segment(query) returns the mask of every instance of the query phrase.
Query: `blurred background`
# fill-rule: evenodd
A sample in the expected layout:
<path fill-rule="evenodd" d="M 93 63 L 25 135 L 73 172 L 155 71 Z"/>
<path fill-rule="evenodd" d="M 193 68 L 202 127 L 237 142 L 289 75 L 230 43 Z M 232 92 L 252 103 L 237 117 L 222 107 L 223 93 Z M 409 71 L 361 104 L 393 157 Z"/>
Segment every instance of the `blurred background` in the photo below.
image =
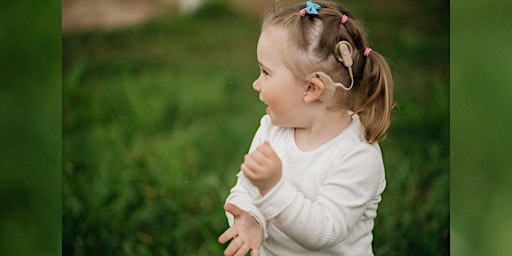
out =
<path fill-rule="evenodd" d="M 28 1 L 3 1 L 0 5 L 0 228 L 0 251 L 6 255 L 221 255 L 222 246 L 216 244 L 215 237 L 227 227 L 221 206 L 263 111 L 249 85 L 258 74 L 254 51 L 259 29 L 258 15 L 245 11 L 261 7 L 231 7 L 229 2 L 198 7 L 162 7 L 161 13 L 131 24 L 109 28 L 78 26 L 64 32 L 68 1 L 32 0 Z M 449 246 L 451 255 L 512 255 L 510 211 L 512 167 L 510 139 L 512 116 L 509 97 L 512 93 L 510 68 L 512 63 L 510 3 L 504 0 L 453 0 L 449 2 L 411 3 L 404 1 L 347 1 L 346 5 L 366 24 L 373 49 L 387 56 L 395 73 L 398 105 L 388 140 L 382 144 L 386 161 L 388 184 L 377 217 L 374 248 L 376 255 L 446 255 Z M 450 34 L 450 152 L 446 151 L 447 105 L 448 30 Z M 450 244 L 447 240 L 447 160 L 449 156 L 450 160 Z M 93 15 L 86 10 L 95 6 L 86 4 L 75 17 Z"/>
<path fill-rule="evenodd" d="M 218 244 L 217 237 L 228 227 L 222 206 L 236 179 L 235 175 L 265 110 L 251 84 L 259 73 L 256 58 L 256 46 L 260 29 L 260 16 L 264 9 L 272 6 L 272 1 L 215 0 L 205 1 L 140 0 L 120 1 L 63 0 L 62 6 L 62 251 L 65 255 L 222 255 L 225 246 Z M 397 106 L 387 140 L 382 143 L 388 185 L 379 208 L 374 231 L 374 251 L 376 255 L 448 255 L 450 247 L 450 122 L 449 51 L 450 43 L 449 2 L 440 0 L 424 2 L 399 0 L 387 1 L 343 1 L 347 8 L 365 25 L 372 49 L 387 57 L 394 74 Z"/>
<path fill-rule="evenodd" d="M 0 1 L 0 254 L 8 256 L 23 255 L 59 255 L 61 250 L 61 202 L 62 169 L 60 165 L 62 148 L 61 110 L 61 55 L 60 2 L 49 0 L 36 0 L 32 1 Z"/>
<path fill-rule="evenodd" d="M 512 221 L 509 216 L 512 211 L 512 190 L 510 185 L 512 181 L 512 163 L 510 138 L 512 138 L 512 107 L 510 99 L 512 92 L 512 51 L 510 41 L 512 40 L 510 11 L 512 7 L 510 1 L 492 1 L 488 2 L 476 0 L 464 1 L 460 0 L 452 1 L 451 22 L 451 71 L 450 76 L 452 87 L 451 110 L 451 215 L 452 247 L 453 255 L 512 255 L 512 244 L 510 240 L 512 233 Z"/>

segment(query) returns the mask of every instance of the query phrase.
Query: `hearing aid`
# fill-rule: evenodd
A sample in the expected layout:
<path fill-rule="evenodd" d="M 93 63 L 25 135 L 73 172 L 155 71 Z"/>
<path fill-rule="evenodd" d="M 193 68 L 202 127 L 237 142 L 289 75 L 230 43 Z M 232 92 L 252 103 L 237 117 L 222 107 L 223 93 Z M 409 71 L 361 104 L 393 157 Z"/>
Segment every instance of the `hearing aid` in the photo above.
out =
<path fill-rule="evenodd" d="M 340 87 L 345 90 L 349 90 L 353 87 L 354 81 L 352 69 L 353 62 L 352 55 L 352 47 L 348 41 L 343 40 L 337 43 L 335 50 L 335 56 L 339 62 L 343 63 L 343 64 L 348 70 L 351 81 L 351 83 L 349 87 L 347 87 L 341 83 L 336 83 L 342 86 L 340 86 Z"/>
<path fill-rule="evenodd" d="M 329 102 L 332 98 L 333 97 L 337 87 L 342 88 L 345 90 L 350 90 L 352 87 L 352 85 L 348 88 L 341 83 L 334 82 L 331 77 L 326 74 L 322 72 L 314 72 L 310 79 L 310 80 L 315 77 L 321 80 L 324 85 L 324 89 L 322 93 L 319 97 L 319 100 L 323 102 Z"/>
<path fill-rule="evenodd" d="M 342 63 L 348 70 L 351 81 L 349 88 L 342 83 L 338 82 L 334 82 L 330 76 L 322 72 L 314 72 L 310 79 L 314 77 L 318 78 L 323 82 L 324 86 L 324 90 L 318 99 L 323 102 L 327 102 L 331 100 L 334 94 L 337 87 L 341 88 L 347 91 L 353 87 L 354 82 L 352 68 L 353 63 L 352 54 L 352 47 L 348 41 L 342 40 L 336 45 L 335 52 L 335 56 L 338 61 Z"/>
<path fill-rule="evenodd" d="M 314 78 L 317 78 L 321 80 L 324 85 L 324 88 L 322 93 L 319 97 L 318 99 L 323 102 L 329 102 L 332 98 L 336 89 L 333 80 L 326 74 L 322 72 L 314 72 L 311 77 L 310 80 Z"/>
<path fill-rule="evenodd" d="M 353 65 L 352 54 L 352 48 L 349 42 L 344 40 L 337 43 L 336 48 L 336 57 L 338 61 L 342 62 L 344 66 L 351 69 L 352 65 Z"/>

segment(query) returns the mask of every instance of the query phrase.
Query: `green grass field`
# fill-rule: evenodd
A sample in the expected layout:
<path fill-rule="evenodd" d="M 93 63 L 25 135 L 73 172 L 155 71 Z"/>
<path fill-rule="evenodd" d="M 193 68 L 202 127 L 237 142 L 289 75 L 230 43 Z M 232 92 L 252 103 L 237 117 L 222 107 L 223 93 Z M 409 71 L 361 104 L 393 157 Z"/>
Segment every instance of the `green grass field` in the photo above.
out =
<path fill-rule="evenodd" d="M 62 139 L 63 219 L 63 255 L 221 255 L 225 246 L 217 244 L 217 238 L 227 226 L 222 206 L 264 111 L 251 84 L 258 75 L 255 50 L 260 28 L 259 20 L 214 3 L 192 16 L 169 15 L 137 27 L 109 32 L 92 32 L 64 35 L 62 43 L 63 61 Z M 386 5 L 377 1 L 362 3 L 350 2 L 349 9 L 364 21 L 373 48 L 388 58 L 394 74 L 397 105 L 387 141 L 381 143 L 386 167 L 387 187 L 380 205 L 374 231 L 374 251 L 376 255 L 447 255 L 449 251 L 449 176 L 449 7 L 442 1 Z"/>

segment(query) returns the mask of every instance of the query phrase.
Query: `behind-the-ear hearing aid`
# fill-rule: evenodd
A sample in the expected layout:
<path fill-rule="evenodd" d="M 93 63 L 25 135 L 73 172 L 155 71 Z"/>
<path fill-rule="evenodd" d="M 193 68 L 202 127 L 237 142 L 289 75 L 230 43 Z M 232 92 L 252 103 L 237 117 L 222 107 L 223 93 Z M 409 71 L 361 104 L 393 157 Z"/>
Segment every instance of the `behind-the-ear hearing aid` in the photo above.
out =
<path fill-rule="evenodd" d="M 332 80 L 332 78 L 326 74 L 322 72 L 314 72 L 311 78 L 315 77 L 319 79 L 323 82 L 324 86 L 324 89 L 322 93 L 319 97 L 319 99 L 323 102 L 327 102 L 331 100 L 335 92 L 337 86 L 338 87 L 342 88 L 345 90 L 350 90 L 352 86 L 348 88 L 346 87 L 341 83 L 337 83 Z"/>
<path fill-rule="evenodd" d="M 342 63 L 348 69 L 351 81 L 351 86 L 347 87 L 343 84 L 334 82 L 331 77 L 322 72 L 314 72 L 311 78 L 315 77 L 321 80 L 324 84 L 324 92 L 320 95 L 319 100 L 326 102 L 330 101 L 335 93 L 336 87 L 339 87 L 345 90 L 350 90 L 353 86 L 354 82 L 352 68 L 353 63 L 352 54 L 352 47 L 348 41 L 343 40 L 337 43 L 335 50 L 335 55 L 336 59 Z"/>
<path fill-rule="evenodd" d="M 351 68 L 352 64 L 353 64 L 352 55 L 352 48 L 349 42 L 344 40 L 338 43 L 336 47 L 336 57 L 339 61 L 343 63 L 345 67 L 350 68 Z"/>
<path fill-rule="evenodd" d="M 335 86 L 333 80 L 326 74 L 322 72 L 315 72 L 310 79 L 310 80 L 314 78 L 315 77 L 321 80 L 324 85 L 324 88 L 322 93 L 319 97 L 318 99 L 323 102 L 329 102 L 332 98 L 335 92 Z"/>
<path fill-rule="evenodd" d="M 350 90 L 353 86 L 354 82 L 352 68 L 351 68 L 353 64 L 352 53 L 352 47 L 348 41 L 342 40 L 337 45 L 336 44 L 335 55 L 338 61 L 342 62 L 344 66 L 348 69 L 351 81 L 351 86 L 347 87 L 340 83 L 336 83 L 342 86 L 339 86 L 345 90 Z"/>

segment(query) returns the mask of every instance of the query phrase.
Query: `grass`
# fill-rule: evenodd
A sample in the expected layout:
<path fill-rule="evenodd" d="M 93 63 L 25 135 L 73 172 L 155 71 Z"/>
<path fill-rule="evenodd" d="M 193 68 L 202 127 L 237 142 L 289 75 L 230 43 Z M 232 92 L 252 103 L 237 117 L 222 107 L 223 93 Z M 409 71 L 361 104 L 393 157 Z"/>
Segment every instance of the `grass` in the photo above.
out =
<path fill-rule="evenodd" d="M 63 255 L 221 255 L 225 246 L 217 244 L 217 237 L 228 226 L 221 206 L 235 181 L 235 175 L 264 111 L 250 85 L 258 74 L 255 52 L 260 27 L 259 20 L 229 9 L 223 4 L 213 3 L 192 16 L 170 15 L 137 27 L 108 32 L 100 31 L 65 35 L 63 41 Z M 410 6 L 407 12 L 398 7 L 388 6 L 388 12 L 379 12 L 379 1 L 375 1 L 376 7 L 367 9 L 365 4 L 350 3 L 354 14 L 364 13 L 373 48 L 388 57 L 395 74 L 397 106 L 388 139 L 382 143 L 388 185 L 376 218 L 374 249 L 376 255 L 448 255 L 449 246 L 449 142 L 448 31 L 436 32 L 438 41 L 430 37 L 442 25 L 436 23 L 426 26 L 423 18 L 410 14 L 426 6 Z M 448 22 L 447 13 L 438 12 L 436 22 Z M 402 23 L 404 18 L 411 22 L 394 30 L 389 28 Z M 430 3 L 430 10 L 440 7 Z"/>

